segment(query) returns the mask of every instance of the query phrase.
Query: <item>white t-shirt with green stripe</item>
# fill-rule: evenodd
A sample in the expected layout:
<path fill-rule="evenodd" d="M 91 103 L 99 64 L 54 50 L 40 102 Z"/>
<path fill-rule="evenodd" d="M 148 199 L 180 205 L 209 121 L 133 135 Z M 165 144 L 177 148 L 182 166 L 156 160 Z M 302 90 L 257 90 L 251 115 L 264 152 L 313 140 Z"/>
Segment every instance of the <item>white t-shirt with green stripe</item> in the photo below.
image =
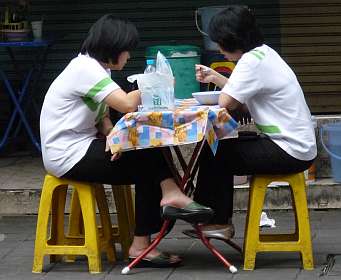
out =
<path fill-rule="evenodd" d="M 266 45 L 262 45 L 244 54 L 237 63 L 227 83 L 221 91 L 231 96 L 241 103 L 246 104 L 259 130 L 266 134 L 277 144 L 290 155 L 300 160 L 310 160 L 316 157 L 317 153 L 315 135 L 310 112 L 307 105 L 301 88 L 294 73 L 281 57 L 273 49 Z"/>
<path fill-rule="evenodd" d="M 40 129 L 42 152 L 44 165 L 47 171 L 54 175 L 59 177 L 63 175 L 73 167 L 86 153 L 91 143 L 96 137 L 97 130 L 95 126 L 101 119 L 106 110 L 106 105 L 102 100 L 119 87 L 111 78 L 110 70 L 105 69 L 94 59 L 88 56 L 80 54 L 70 62 L 64 70 L 52 83 L 45 97 L 41 113 L 40 122 Z"/>

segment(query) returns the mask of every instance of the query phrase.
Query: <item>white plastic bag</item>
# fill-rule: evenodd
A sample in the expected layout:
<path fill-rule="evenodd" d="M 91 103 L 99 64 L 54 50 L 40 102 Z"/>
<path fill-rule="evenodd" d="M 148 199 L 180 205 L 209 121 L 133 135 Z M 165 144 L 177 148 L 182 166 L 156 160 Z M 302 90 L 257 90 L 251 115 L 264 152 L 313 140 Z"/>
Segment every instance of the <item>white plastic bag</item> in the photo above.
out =
<path fill-rule="evenodd" d="M 172 71 L 168 61 L 160 52 L 158 52 L 156 62 L 156 71 L 151 73 L 142 74 L 138 74 L 130 76 L 126 79 L 131 83 L 137 80 L 138 87 L 141 92 L 141 104 L 142 102 L 141 111 L 147 111 L 174 110 L 174 79 Z"/>

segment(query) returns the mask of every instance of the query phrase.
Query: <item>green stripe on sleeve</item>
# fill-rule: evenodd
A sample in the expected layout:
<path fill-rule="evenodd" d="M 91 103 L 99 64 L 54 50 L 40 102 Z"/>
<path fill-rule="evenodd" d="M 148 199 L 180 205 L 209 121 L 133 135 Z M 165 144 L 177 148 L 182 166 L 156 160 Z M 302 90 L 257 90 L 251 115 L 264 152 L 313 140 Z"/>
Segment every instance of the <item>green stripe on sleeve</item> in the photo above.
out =
<path fill-rule="evenodd" d="M 108 78 L 105 78 L 99 82 L 89 90 L 85 97 L 93 98 L 95 95 L 105 87 L 111 83 L 113 82 L 111 78 L 110 77 L 106 77 Z"/>
<path fill-rule="evenodd" d="M 252 51 L 249 53 L 253 55 L 260 60 L 264 59 L 263 58 L 261 55 L 254 51 Z"/>
<path fill-rule="evenodd" d="M 111 78 L 110 77 L 106 77 L 108 78 L 105 78 L 92 87 L 88 92 L 83 98 L 84 103 L 88 106 L 91 111 L 96 111 L 98 107 L 98 103 L 93 100 L 93 97 L 104 88 L 108 85 L 113 82 Z"/>
<path fill-rule="evenodd" d="M 261 132 L 266 133 L 272 134 L 275 133 L 281 133 L 281 131 L 278 126 L 272 125 L 264 125 L 256 124 L 256 126 Z"/>
<path fill-rule="evenodd" d="M 255 49 L 252 51 L 256 52 L 262 56 L 263 56 L 263 59 L 265 57 L 265 53 L 264 52 L 260 50 Z"/>

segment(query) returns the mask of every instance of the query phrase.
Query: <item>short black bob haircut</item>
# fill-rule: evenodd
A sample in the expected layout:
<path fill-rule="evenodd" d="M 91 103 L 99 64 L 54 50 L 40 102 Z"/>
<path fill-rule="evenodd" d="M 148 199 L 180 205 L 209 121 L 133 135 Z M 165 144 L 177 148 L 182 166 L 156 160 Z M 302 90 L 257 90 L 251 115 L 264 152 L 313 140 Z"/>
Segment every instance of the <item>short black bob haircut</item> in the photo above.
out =
<path fill-rule="evenodd" d="M 98 61 L 105 63 L 117 63 L 118 61 L 119 54 L 125 51 L 130 51 L 136 48 L 139 41 L 139 37 L 138 32 L 134 24 L 124 19 L 116 18 L 114 15 L 108 14 L 103 16 L 94 23 L 90 29 L 87 36 L 82 45 L 81 50 L 82 55 L 87 53 Z"/>
<path fill-rule="evenodd" d="M 255 17 L 251 11 L 247 6 L 237 5 L 231 5 L 214 16 L 209 23 L 209 27 L 208 34 L 211 40 L 215 42 L 224 50 L 228 52 L 233 52 L 240 50 L 244 53 L 249 51 L 256 47 L 261 46 L 264 42 L 264 38 L 261 31 L 257 25 Z"/>

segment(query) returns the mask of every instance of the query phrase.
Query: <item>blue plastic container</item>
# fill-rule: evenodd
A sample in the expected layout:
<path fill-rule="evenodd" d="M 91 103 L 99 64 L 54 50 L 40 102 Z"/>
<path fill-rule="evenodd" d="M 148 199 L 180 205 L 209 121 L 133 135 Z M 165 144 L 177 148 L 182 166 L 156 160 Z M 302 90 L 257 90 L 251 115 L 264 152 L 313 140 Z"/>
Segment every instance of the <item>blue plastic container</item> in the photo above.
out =
<path fill-rule="evenodd" d="M 320 130 L 320 135 L 321 143 L 324 148 L 330 156 L 332 170 L 332 174 L 335 181 L 336 182 L 341 182 L 341 122 L 337 123 L 335 123 L 323 125 Z M 322 137 L 326 134 L 327 135 L 326 140 L 326 144 L 324 138 L 325 137 Z"/>

